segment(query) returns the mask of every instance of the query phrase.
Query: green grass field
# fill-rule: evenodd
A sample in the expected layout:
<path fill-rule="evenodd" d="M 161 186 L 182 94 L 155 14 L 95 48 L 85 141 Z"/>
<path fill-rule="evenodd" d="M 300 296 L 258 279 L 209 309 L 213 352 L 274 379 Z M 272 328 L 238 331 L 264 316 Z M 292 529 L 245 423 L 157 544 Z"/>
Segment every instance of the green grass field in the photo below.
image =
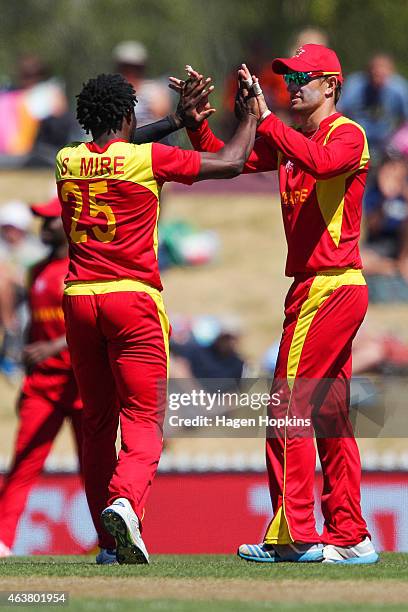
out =
<path fill-rule="evenodd" d="M 331 611 L 344 610 L 408 610 L 408 555 L 384 553 L 379 563 L 373 566 L 330 566 L 319 564 L 253 564 L 242 561 L 233 556 L 211 555 L 181 556 L 165 555 L 154 556 L 150 566 L 96 566 L 91 557 L 19 557 L 0 561 L 0 590 L 66 591 L 69 595 L 68 611 L 91 610 L 166 610 L 178 612 L 202 610 L 204 606 L 212 611 L 274 610 L 278 611 L 313 610 Z M 47 607 L 29 607 L 38 610 Z"/>

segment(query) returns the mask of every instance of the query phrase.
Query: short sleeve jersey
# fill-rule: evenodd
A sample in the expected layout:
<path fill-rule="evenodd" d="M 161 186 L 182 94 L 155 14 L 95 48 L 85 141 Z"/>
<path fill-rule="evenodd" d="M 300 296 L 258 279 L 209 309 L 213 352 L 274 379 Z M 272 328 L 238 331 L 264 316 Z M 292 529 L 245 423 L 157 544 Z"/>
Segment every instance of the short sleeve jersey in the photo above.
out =
<path fill-rule="evenodd" d="M 56 177 L 64 227 L 69 241 L 69 251 L 70 261 L 67 282 L 98 282 L 103 280 L 134 279 L 144 282 L 158 289 L 162 290 L 157 259 L 158 243 L 157 228 L 160 192 L 164 182 L 169 181 L 191 184 L 196 180 L 200 167 L 200 155 L 195 151 L 188 151 L 156 143 L 137 145 L 116 138 L 102 148 L 93 143 L 72 143 L 59 151 L 56 160 Z"/>

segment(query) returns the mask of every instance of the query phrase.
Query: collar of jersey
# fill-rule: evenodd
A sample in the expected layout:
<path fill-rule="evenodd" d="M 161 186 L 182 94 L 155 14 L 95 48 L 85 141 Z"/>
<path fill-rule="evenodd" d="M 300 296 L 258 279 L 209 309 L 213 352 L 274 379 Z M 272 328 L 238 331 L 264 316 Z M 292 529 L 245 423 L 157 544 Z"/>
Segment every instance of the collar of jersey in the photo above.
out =
<path fill-rule="evenodd" d="M 320 124 L 319 125 L 319 129 L 325 128 L 326 127 L 330 124 L 334 122 L 337 118 L 341 116 L 341 113 L 337 112 L 322 120 Z"/>
<path fill-rule="evenodd" d="M 325 128 L 326 127 L 330 124 L 334 122 L 337 118 L 341 116 L 341 113 L 337 112 L 336 112 L 322 120 L 320 124 L 318 130 L 315 130 L 317 131 L 311 134 L 317 133 L 320 130 Z M 307 133 L 303 133 L 304 136 L 309 137 L 310 137 L 311 132 Z"/>
<path fill-rule="evenodd" d="M 114 143 L 119 142 L 123 142 L 128 143 L 128 141 L 124 139 L 120 138 L 116 138 L 111 140 L 102 147 L 98 146 L 94 141 L 85 143 L 87 147 L 91 152 L 96 153 L 103 153 Z"/>

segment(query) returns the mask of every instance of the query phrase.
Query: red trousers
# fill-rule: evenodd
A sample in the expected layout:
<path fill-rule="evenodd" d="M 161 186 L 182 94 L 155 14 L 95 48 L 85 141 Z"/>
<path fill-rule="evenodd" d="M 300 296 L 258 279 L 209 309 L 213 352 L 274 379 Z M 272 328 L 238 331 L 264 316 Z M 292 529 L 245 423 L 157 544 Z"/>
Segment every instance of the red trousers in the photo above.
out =
<path fill-rule="evenodd" d="M 47 373 L 35 372 L 24 379 L 23 389 L 18 405 L 19 426 L 16 439 L 12 466 L 4 481 L 0 496 L 0 538 L 10 549 L 13 545 L 17 526 L 25 506 L 30 489 L 41 472 L 46 459 L 65 418 L 71 420 L 79 458 L 81 458 L 81 417 L 82 411 L 77 389 L 72 372 L 62 373 Z"/>
<path fill-rule="evenodd" d="M 169 324 L 164 310 L 160 293 L 147 287 L 147 291 L 123 291 L 98 294 L 64 296 L 64 308 L 69 349 L 83 404 L 83 466 L 86 495 L 101 547 L 114 548 L 114 541 L 101 525 L 100 514 L 106 506 L 119 497 L 124 497 L 129 500 L 141 521 L 145 502 L 158 465 L 162 448 L 162 431 L 167 381 Z M 117 458 L 115 443 L 120 420 L 121 448 Z"/>
<path fill-rule="evenodd" d="M 271 496 L 274 514 L 265 536 L 265 543 L 282 544 L 293 542 L 321 542 L 345 546 L 354 545 L 369 535 L 360 509 L 360 489 L 361 467 L 358 449 L 349 419 L 349 384 L 352 366 L 351 357 L 352 341 L 364 318 L 368 303 L 368 293 L 362 273 L 356 270 L 334 270 L 312 277 L 295 280 L 289 291 L 285 304 L 285 320 L 272 391 L 272 399 L 279 397 L 280 401 L 271 402 L 270 417 L 289 418 L 281 428 L 271 429 L 267 437 L 266 454 Z M 317 534 L 314 513 L 314 476 L 316 460 L 315 441 L 319 455 L 323 474 L 322 511 L 324 518 L 323 536 Z M 293 421 L 293 417 L 300 419 L 299 424 Z"/>

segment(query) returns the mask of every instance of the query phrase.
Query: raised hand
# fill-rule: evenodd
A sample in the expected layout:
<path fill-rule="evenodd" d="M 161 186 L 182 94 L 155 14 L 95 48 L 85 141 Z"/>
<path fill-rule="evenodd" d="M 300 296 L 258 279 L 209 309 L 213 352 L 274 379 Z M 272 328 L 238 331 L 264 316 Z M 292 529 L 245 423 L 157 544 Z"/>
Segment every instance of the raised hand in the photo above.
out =
<path fill-rule="evenodd" d="M 269 110 L 259 84 L 258 78 L 250 72 L 246 64 L 242 64 L 238 71 L 238 86 L 237 99 L 241 96 L 246 100 L 250 110 L 257 118 L 258 124 L 262 118 Z M 237 102 L 236 104 L 236 115 L 237 113 Z"/>
<path fill-rule="evenodd" d="M 211 84 L 211 78 L 204 79 L 203 75 L 194 70 L 188 65 L 188 72 L 189 76 L 187 80 L 179 79 L 175 77 L 169 77 L 169 87 L 178 93 L 180 97 L 176 113 L 181 125 L 193 130 L 198 128 L 201 123 L 217 110 L 210 105 L 208 99 L 208 95 L 215 89 Z"/>

